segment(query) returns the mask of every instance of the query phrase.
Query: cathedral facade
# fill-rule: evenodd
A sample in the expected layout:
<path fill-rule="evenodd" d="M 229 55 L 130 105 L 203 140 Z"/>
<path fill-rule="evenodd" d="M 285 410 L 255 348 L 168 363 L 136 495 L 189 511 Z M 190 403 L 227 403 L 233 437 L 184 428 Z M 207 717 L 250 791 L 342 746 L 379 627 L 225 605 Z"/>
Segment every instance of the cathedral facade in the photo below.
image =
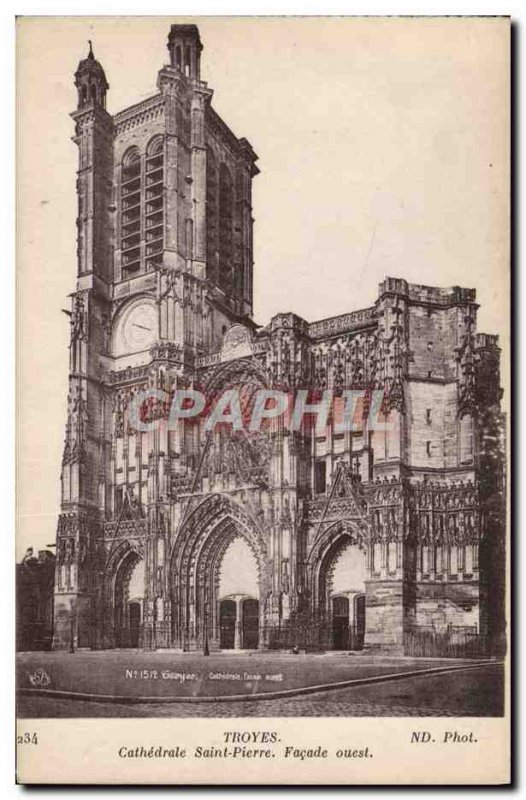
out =
<path fill-rule="evenodd" d="M 201 41 L 195 25 L 173 25 L 168 38 L 169 63 L 159 71 L 155 95 L 112 116 L 106 111 L 107 79 L 91 49 L 74 74 L 79 106 L 72 114 L 78 148 L 77 287 L 72 295 L 68 409 L 61 477 L 61 513 L 58 519 L 53 648 L 172 648 L 186 650 L 278 648 L 359 649 L 406 653 L 425 635 L 474 636 L 491 646 L 503 629 L 504 613 L 504 483 L 498 337 L 477 332 L 475 289 L 430 287 L 386 277 L 370 307 L 311 323 L 292 313 L 277 314 L 263 327 L 253 320 L 252 180 L 258 175 L 256 154 L 247 139 L 238 139 L 212 107 L 212 91 L 200 76 Z M 307 389 L 311 403 L 328 391 L 335 409 L 349 391 L 357 391 L 362 403 L 347 430 L 337 428 L 334 410 L 324 426 L 306 425 L 295 431 L 277 416 L 262 430 L 206 429 L 203 418 L 171 427 L 164 403 L 145 403 L 141 416 L 148 430 L 138 430 L 130 418 L 130 404 L 139 392 L 173 394 L 193 388 L 211 401 L 236 388 L 248 402 L 259 389 L 278 389 L 292 397 Z M 251 590 L 222 596 L 221 571 L 230 547 L 240 539 L 248 546 L 258 576 Z M 371 424 L 370 408 L 374 394 L 382 393 L 381 424 Z"/>

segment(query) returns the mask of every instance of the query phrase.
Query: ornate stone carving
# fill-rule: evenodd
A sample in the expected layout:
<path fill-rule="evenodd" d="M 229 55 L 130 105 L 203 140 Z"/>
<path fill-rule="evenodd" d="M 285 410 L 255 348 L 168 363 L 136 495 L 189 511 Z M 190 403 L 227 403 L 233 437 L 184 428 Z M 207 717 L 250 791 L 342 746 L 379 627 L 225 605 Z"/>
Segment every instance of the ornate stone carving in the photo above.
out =
<path fill-rule="evenodd" d="M 182 347 L 177 343 L 165 341 L 159 341 L 151 349 L 151 353 L 152 361 L 156 361 L 158 360 L 171 362 L 178 365 L 182 364 L 183 356 Z"/>
<path fill-rule="evenodd" d="M 476 384 L 475 361 L 474 346 L 475 312 L 472 306 L 468 306 L 466 310 L 464 333 L 457 357 L 459 368 L 459 392 L 458 413 L 460 417 L 466 414 L 473 414 L 476 409 Z"/>
<path fill-rule="evenodd" d="M 86 306 L 86 301 L 82 293 L 77 293 L 74 297 L 73 304 L 73 308 L 71 316 L 71 342 L 82 341 L 87 341 L 88 331 L 88 318 Z"/>
<path fill-rule="evenodd" d="M 374 325 L 376 321 L 375 316 L 375 307 L 365 309 L 311 323 L 308 326 L 308 334 L 314 339 L 320 339 L 347 332 L 356 328 Z"/>

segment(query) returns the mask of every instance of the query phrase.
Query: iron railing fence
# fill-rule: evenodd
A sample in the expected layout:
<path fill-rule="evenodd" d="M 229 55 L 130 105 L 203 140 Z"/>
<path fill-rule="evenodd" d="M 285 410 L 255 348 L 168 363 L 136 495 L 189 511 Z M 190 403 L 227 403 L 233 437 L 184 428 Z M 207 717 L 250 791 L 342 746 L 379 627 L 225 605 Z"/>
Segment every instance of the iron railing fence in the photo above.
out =
<path fill-rule="evenodd" d="M 449 627 L 443 631 L 438 631 L 430 629 L 408 632 L 404 634 L 404 652 L 405 656 L 422 657 L 465 658 L 475 658 L 491 656 L 503 656 L 506 651 L 505 637 L 500 635 L 494 636 L 479 632 L 474 628 Z"/>

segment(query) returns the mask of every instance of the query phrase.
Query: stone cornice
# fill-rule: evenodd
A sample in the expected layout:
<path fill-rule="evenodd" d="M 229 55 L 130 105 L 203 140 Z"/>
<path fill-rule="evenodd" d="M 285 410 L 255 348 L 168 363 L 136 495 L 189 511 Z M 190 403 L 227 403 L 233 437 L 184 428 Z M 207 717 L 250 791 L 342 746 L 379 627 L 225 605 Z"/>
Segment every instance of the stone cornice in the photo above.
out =
<path fill-rule="evenodd" d="M 113 117 L 114 121 L 115 133 L 117 135 L 157 117 L 162 115 L 164 108 L 164 96 L 160 93 L 155 95 L 120 112 Z"/>
<path fill-rule="evenodd" d="M 110 387 L 136 383 L 137 382 L 143 382 L 147 380 L 151 364 L 150 364 L 133 367 L 129 366 L 119 371 L 111 371 L 106 374 L 106 384 Z"/>
<path fill-rule="evenodd" d="M 476 306 L 476 289 L 457 286 L 442 287 L 414 284 L 408 282 L 404 279 L 387 277 L 379 286 L 379 300 L 386 296 L 402 296 L 407 298 L 412 304 L 445 308 L 460 305 L 471 304 Z"/>
<path fill-rule="evenodd" d="M 111 124 L 113 120 L 112 116 L 101 106 L 97 104 L 92 104 L 71 112 L 70 116 L 78 123 L 89 123 L 93 122 L 97 119 L 107 124 Z"/>
<path fill-rule="evenodd" d="M 308 335 L 313 339 L 322 339 L 348 332 L 361 328 L 375 326 L 377 322 L 375 308 L 372 307 L 332 317 L 310 323 L 308 327 Z"/>

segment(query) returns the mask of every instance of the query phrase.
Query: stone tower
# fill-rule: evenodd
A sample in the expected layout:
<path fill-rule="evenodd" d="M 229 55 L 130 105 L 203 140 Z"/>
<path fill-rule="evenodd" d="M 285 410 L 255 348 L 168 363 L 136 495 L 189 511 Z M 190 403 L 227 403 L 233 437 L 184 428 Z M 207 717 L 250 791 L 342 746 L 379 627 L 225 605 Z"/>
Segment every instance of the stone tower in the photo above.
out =
<path fill-rule="evenodd" d="M 99 380 L 100 360 L 106 344 L 111 302 L 108 291 L 112 276 L 114 215 L 113 202 L 113 120 L 105 108 L 108 85 L 102 65 L 95 60 L 90 42 L 89 54 L 79 65 L 75 75 L 78 98 L 77 108 L 72 115 L 75 122 L 75 140 L 79 153 L 77 180 L 78 209 L 77 222 L 77 287 L 71 297 L 68 411 L 61 477 L 62 512 L 58 523 L 54 641 L 55 647 L 85 642 L 92 612 L 92 590 L 96 578 L 92 570 L 92 555 L 98 545 L 103 515 L 105 476 L 102 454 L 104 446 L 104 390 Z"/>
<path fill-rule="evenodd" d="M 107 78 L 90 45 L 88 56 L 80 62 L 74 77 L 79 99 L 73 115 L 78 152 L 77 287 L 71 298 L 70 389 L 62 474 L 62 511 L 58 524 L 54 647 L 99 646 L 114 635 L 94 631 L 105 603 L 101 581 L 114 547 L 108 527 L 113 519 L 120 532 L 135 525 L 141 530 L 133 545 L 147 559 L 150 593 L 158 592 L 161 566 L 156 567 L 165 542 L 160 535 L 141 536 L 143 529 L 161 531 L 171 476 L 168 453 L 179 444 L 168 440 L 167 432 L 122 442 L 124 410 L 129 394 L 150 385 L 175 388 L 192 382 L 196 360 L 219 347 L 226 329 L 240 319 L 249 322 L 252 309 L 252 241 L 251 180 L 257 173 L 255 154 L 247 141 L 236 137 L 211 107 L 212 90 L 200 78 L 201 41 L 195 25 L 172 25 L 168 39 L 169 62 L 159 72 L 154 96 L 113 116 L 106 111 Z M 153 614 L 150 601 L 145 599 L 144 620 Z"/>

